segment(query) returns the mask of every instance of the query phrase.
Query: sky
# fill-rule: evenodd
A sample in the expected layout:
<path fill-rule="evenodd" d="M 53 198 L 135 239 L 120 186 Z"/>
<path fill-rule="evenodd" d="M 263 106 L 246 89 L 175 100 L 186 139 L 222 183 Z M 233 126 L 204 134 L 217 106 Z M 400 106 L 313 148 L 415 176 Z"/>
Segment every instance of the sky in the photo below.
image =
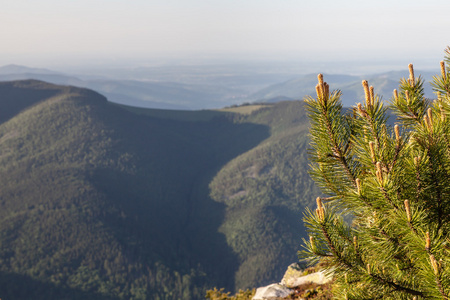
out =
<path fill-rule="evenodd" d="M 142 63 L 167 59 L 244 59 L 253 60 L 366 61 L 414 60 L 439 62 L 442 58 L 444 48 L 450 44 L 450 1 L 446 0 L 377 0 L 370 1 L 342 0 L 119 0 L 0 0 L 0 65 L 11 64 L 23 64 L 35 67 L 84 64 L 102 64 L 126 62 Z"/>

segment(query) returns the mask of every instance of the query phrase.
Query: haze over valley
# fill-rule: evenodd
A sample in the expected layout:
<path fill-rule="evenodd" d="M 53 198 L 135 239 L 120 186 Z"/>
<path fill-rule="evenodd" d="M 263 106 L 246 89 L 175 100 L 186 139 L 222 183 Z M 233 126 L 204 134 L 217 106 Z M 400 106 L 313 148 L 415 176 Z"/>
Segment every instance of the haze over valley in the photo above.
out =
<path fill-rule="evenodd" d="M 306 70 L 317 68 L 314 64 L 300 68 L 302 64 L 297 62 L 285 63 L 247 62 L 238 64 L 175 65 L 113 69 L 79 70 L 75 73 L 61 72 L 40 68 L 33 68 L 16 65 L 8 65 L 0 67 L 0 81 L 31 79 L 40 80 L 56 84 L 69 85 L 90 88 L 103 94 L 112 102 L 132 106 L 149 108 L 187 110 L 214 109 L 246 103 L 273 102 L 284 100 L 301 100 L 306 96 L 315 94 L 316 74 L 312 73 L 305 74 Z M 390 70 L 380 73 L 346 74 L 324 74 L 332 89 L 340 89 L 343 93 L 343 103 L 347 106 L 352 106 L 363 98 L 363 91 L 360 85 L 362 79 L 368 80 L 370 84 L 376 86 L 376 92 L 385 99 L 390 99 L 393 89 L 397 88 L 400 78 L 405 77 L 407 73 L 406 67 L 403 71 Z M 429 69 L 424 71 L 419 70 L 415 71 L 428 81 L 437 73 Z M 433 93 L 430 84 L 425 84 L 425 94 L 432 99 Z M 377 68 L 373 66 L 367 68 L 366 72 L 373 71 Z M 294 66 L 298 63 L 299 67 Z"/>

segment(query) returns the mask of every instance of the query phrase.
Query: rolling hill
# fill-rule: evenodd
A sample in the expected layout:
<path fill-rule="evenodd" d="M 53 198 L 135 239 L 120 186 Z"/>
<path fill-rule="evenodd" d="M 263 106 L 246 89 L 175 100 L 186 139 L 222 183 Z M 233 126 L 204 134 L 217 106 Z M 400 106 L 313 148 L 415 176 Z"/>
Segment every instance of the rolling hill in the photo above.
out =
<path fill-rule="evenodd" d="M 104 96 L 90 90 L 66 86 L 59 86 L 33 80 L 0 83 L 0 293 L 3 299 L 202 299 L 206 289 L 216 286 L 232 290 L 255 286 L 278 280 L 288 264 L 296 260 L 296 253 L 304 232 L 301 220 L 302 212 L 318 192 L 307 174 L 307 122 L 302 102 L 294 101 L 264 106 L 247 113 L 219 111 L 167 111 L 126 107 L 108 102 Z"/>

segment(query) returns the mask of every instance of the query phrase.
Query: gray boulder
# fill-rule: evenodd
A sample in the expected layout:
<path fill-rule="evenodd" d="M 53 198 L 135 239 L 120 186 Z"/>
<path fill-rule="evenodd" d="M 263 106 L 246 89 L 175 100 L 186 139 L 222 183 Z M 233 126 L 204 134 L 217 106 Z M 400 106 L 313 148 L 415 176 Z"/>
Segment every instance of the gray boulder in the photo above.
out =
<path fill-rule="evenodd" d="M 264 287 L 261 287 L 257 289 L 255 295 L 252 299 L 255 300 L 263 300 L 278 299 L 287 297 L 293 293 L 294 293 L 294 290 L 288 288 L 282 285 L 275 283 Z"/>
<path fill-rule="evenodd" d="M 325 272 L 321 271 L 305 275 L 303 270 L 295 263 L 289 266 L 281 282 L 281 284 L 289 288 L 294 288 L 307 283 L 315 283 L 319 285 L 326 284 L 332 280 L 332 275 L 326 275 Z"/>

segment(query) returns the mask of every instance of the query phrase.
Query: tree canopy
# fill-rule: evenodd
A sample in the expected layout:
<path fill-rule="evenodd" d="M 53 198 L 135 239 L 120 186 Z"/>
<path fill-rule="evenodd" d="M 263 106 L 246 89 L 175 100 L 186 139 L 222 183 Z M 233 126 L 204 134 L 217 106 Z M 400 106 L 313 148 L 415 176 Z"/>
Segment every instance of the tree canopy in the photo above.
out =
<path fill-rule="evenodd" d="M 365 93 L 365 103 L 358 103 L 351 109 L 344 109 L 340 101 L 341 91 L 332 91 L 319 73 L 316 98 L 309 97 L 305 99 L 311 125 L 310 131 L 311 145 L 309 154 L 311 163 L 310 173 L 324 194 L 317 198 L 317 210 L 306 210 L 304 220 L 311 238 L 304 241 L 304 250 L 299 252 L 300 257 L 312 263 L 322 262 L 327 270 L 335 274 L 334 295 L 339 299 L 449 299 L 450 287 L 450 76 L 450 48 L 446 48 L 446 60 L 441 62 L 441 74 L 434 77 L 432 83 L 437 99 L 431 100 L 424 98 L 424 80 L 414 74 L 413 64 L 409 64 L 409 78 L 403 78 L 388 105 L 377 95 L 367 81 L 362 82 Z M 391 113 L 395 118 L 394 122 L 390 121 Z"/>

